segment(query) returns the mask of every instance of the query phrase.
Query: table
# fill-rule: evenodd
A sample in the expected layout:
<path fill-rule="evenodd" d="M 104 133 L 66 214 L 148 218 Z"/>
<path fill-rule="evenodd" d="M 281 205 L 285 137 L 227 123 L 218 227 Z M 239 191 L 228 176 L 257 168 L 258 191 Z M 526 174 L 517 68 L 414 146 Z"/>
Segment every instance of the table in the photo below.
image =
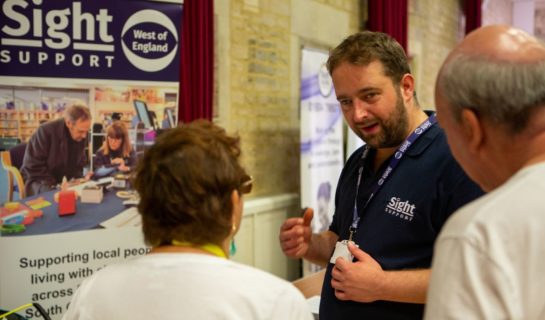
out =
<path fill-rule="evenodd" d="M 100 223 L 113 217 L 127 208 L 122 203 L 124 199 L 118 198 L 115 194 L 117 190 L 113 189 L 109 190 L 105 189 L 104 197 L 102 202 L 98 204 L 90 203 L 81 203 L 78 197 L 76 213 L 72 215 L 62 216 L 58 216 L 58 204 L 52 199 L 57 190 L 46 192 L 41 194 L 26 198 L 21 202 L 25 203 L 26 201 L 42 197 L 53 204 L 49 206 L 42 208 L 43 214 L 42 218 L 38 218 L 31 224 L 26 226 L 26 230 L 20 233 L 14 234 L 4 234 L 1 236 L 18 236 L 37 235 L 61 232 L 86 230 L 100 228 Z"/>

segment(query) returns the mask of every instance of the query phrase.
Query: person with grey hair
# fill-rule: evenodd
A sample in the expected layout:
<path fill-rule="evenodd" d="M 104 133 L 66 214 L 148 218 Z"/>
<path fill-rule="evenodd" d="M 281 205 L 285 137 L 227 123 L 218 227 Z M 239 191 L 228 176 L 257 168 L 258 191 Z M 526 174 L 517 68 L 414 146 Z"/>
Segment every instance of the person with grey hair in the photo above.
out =
<path fill-rule="evenodd" d="M 350 36 L 330 52 L 328 64 L 340 108 L 348 125 L 366 144 L 351 155 L 341 173 L 335 194 L 335 212 L 328 230 L 313 234 L 310 229 L 312 210 L 305 212 L 304 217 L 290 218 L 281 227 L 279 238 L 284 253 L 289 257 L 302 258 L 319 265 L 327 267 L 321 294 L 319 318 L 323 320 L 334 319 L 421 319 L 423 315 L 434 242 L 446 219 L 458 208 L 482 195 L 482 191 L 462 170 L 450 153 L 444 133 L 436 124 L 434 114 L 423 110 L 416 100 L 414 79 L 411 73 L 404 50 L 394 39 L 383 33 L 365 31 Z"/>
<path fill-rule="evenodd" d="M 453 155 L 472 179 L 488 192 L 485 196 L 463 207 L 450 218 L 436 242 L 425 319 L 545 319 L 545 278 L 542 274 L 545 266 L 545 210 L 542 199 L 545 193 L 545 45 L 534 37 L 516 28 L 500 25 L 484 26 L 469 34 L 448 56 L 441 69 L 436 83 L 435 96 L 438 120 L 446 132 Z"/>
<path fill-rule="evenodd" d="M 85 148 L 87 144 L 87 137 L 91 124 L 91 114 L 86 106 L 78 105 L 72 105 L 65 110 L 63 118 L 48 122 L 39 127 L 30 139 L 24 156 L 21 171 L 25 181 L 25 187 L 27 196 L 33 195 L 54 189 L 56 185 L 62 182 L 63 177 L 70 179 L 83 177 L 83 169 L 87 162 L 87 157 L 85 153 Z"/>

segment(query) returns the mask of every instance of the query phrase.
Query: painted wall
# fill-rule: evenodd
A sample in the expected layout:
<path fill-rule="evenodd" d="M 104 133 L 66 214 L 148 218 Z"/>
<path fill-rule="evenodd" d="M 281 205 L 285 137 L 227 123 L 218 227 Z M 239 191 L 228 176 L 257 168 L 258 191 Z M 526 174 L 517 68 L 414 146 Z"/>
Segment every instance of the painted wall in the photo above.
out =
<path fill-rule="evenodd" d="M 501 24 L 506 24 L 511 25 L 513 22 L 513 0 L 484 0 L 482 6 L 482 25 Z"/>

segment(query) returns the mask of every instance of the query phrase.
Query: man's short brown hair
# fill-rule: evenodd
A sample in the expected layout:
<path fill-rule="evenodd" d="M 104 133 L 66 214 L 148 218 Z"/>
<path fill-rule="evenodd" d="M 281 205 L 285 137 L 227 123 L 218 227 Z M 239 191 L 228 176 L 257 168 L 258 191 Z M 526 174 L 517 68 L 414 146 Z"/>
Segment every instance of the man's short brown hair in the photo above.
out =
<path fill-rule="evenodd" d="M 341 63 L 346 62 L 355 65 L 362 66 L 366 66 L 375 61 L 380 61 L 383 66 L 385 75 L 392 80 L 394 84 L 398 85 L 405 74 L 410 73 L 410 69 L 405 51 L 399 43 L 392 37 L 384 33 L 380 32 L 362 31 L 347 37 L 335 48 L 331 51 L 327 63 L 327 67 L 331 75 Z"/>

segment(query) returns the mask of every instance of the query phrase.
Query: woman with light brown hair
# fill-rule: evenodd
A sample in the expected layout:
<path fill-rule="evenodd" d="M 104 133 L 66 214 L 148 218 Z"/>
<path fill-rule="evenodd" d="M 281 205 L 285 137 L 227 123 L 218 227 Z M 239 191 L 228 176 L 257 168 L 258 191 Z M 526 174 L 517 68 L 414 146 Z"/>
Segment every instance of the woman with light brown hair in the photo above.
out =
<path fill-rule="evenodd" d="M 93 167 L 95 170 L 103 166 L 107 166 L 118 165 L 118 170 L 125 172 L 136 165 L 136 154 L 132 147 L 129 137 L 127 128 L 123 122 L 119 121 L 114 121 L 106 130 L 106 137 L 101 148 L 97 151 L 93 160 Z"/>

